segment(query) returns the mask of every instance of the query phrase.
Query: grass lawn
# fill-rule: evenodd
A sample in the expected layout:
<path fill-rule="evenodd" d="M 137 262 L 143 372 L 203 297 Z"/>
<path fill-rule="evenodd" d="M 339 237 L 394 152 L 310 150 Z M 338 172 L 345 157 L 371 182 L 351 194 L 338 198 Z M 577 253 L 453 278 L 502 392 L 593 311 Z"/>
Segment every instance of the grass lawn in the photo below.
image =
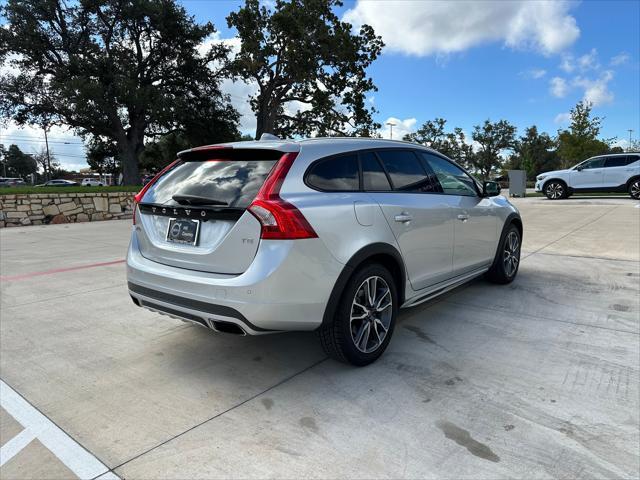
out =
<path fill-rule="evenodd" d="M 143 186 L 114 186 L 92 187 L 79 186 L 63 187 L 43 187 L 25 186 L 23 187 L 8 187 L 0 188 L 0 196 L 6 195 L 25 194 L 37 194 L 60 193 L 85 193 L 108 192 L 133 192 L 137 193 Z"/>

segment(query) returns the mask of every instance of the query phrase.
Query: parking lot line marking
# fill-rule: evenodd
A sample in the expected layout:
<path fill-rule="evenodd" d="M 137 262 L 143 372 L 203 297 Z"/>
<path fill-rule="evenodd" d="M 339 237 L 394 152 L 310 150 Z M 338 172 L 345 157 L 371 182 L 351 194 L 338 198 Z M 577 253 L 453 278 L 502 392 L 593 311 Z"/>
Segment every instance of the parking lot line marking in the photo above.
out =
<path fill-rule="evenodd" d="M 35 435 L 29 429 L 25 429 L 6 443 L 0 448 L 0 468 L 24 448 L 33 440 L 35 439 Z"/>
<path fill-rule="evenodd" d="M 36 438 L 79 478 L 84 479 L 92 479 L 109 472 L 110 469 L 79 444 L 38 410 L 29 403 L 19 394 L 3 381 L 0 379 L 0 404 L 10 415 Z M 118 478 L 115 474 L 113 478 Z"/>
<path fill-rule="evenodd" d="M 124 259 L 119 260 L 74 266 L 75 267 L 66 267 L 36 272 L 32 272 L 24 274 L 4 276 L 0 276 L 0 281 L 17 281 L 39 276 L 49 275 L 66 272 L 85 269 L 114 265 L 124 263 Z"/>

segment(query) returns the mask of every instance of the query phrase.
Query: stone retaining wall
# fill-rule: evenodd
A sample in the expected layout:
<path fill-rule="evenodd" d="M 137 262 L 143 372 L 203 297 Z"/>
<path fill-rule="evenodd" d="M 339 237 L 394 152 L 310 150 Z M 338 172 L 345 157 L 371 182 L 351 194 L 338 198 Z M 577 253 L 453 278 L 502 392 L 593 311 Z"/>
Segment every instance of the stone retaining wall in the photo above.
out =
<path fill-rule="evenodd" d="M 16 226 L 80 222 L 131 218 L 133 210 L 133 202 L 134 192 L 110 192 L 106 193 L 63 193 L 0 195 L 0 228 Z"/>

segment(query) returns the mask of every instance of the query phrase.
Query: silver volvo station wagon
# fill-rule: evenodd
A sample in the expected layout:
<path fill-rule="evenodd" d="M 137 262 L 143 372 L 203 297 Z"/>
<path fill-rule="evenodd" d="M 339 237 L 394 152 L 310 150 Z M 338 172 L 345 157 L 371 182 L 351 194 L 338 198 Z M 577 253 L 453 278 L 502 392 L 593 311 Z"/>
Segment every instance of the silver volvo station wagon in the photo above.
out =
<path fill-rule="evenodd" d="M 422 303 L 480 275 L 497 284 L 511 283 L 518 272 L 523 225 L 517 209 L 503 196 L 494 181 L 481 184 L 451 160 L 429 148 L 403 142 L 363 138 L 318 138 L 291 142 L 266 134 L 261 140 L 200 147 L 181 152 L 173 162 L 144 187 L 136 197 L 134 224 L 127 260 L 128 289 L 135 305 L 222 332 L 254 335 L 293 330 L 317 330 L 324 350 L 333 358 L 357 365 L 370 364 L 382 354 L 391 339 L 399 309 Z"/>

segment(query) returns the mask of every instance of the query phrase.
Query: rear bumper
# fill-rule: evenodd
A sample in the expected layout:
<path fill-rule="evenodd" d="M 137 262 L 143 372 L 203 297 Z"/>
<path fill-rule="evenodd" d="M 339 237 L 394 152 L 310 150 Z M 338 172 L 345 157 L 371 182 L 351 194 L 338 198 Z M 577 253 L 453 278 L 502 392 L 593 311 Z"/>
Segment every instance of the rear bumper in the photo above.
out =
<path fill-rule="evenodd" d="M 127 258 L 127 277 L 130 295 L 137 305 L 181 319 L 202 324 L 214 329 L 232 324 L 240 328 L 243 333 L 255 335 L 278 331 L 301 330 L 313 330 L 321 324 L 325 308 L 333 286 L 344 266 L 331 255 L 320 239 L 312 239 L 288 241 L 272 240 L 262 240 L 254 260 L 246 271 L 239 275 L 216 274 L 173 267 L 152 261 L 142 256 L 139 249 L 135 232 L 133 232 Z"/>

